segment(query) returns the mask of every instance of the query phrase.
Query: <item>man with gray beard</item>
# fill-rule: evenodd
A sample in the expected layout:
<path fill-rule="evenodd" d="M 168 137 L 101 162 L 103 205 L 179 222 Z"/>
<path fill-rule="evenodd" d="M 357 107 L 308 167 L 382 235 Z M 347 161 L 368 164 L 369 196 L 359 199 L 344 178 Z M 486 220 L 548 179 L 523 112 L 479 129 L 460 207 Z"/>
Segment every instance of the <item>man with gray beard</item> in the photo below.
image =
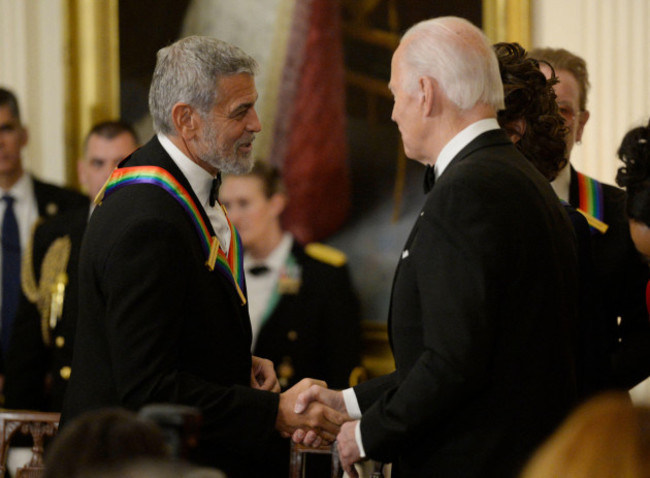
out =
<path fill-rule="evenodd" d="M 149 403 L 174 403 L 198 407 L 203 415 L 203 427 L 195 461 L 219 467 L 231 477 L 252 476 L 263 468 L 266 476 L 282 476 L 263 454 L 279 435 L 287 436 L 299 428 L 317 430 L 325 440 L 332 440 L 343 420 L 341 414 L 316 403 L 305 417 L 293 412 L 296 395 L 317 381 L 306 379 L 282 394 L 271 362 L 251 355 L 251 333 L 239 238 L 224 210 L 215 200 L 221 172 L 242 173 L 252 168 L 252 144 L 261 127 L 256 111 L 255 61 L 238 48 L 210 37 L 187 37 L 159 51 L 149 98 L 156 136 L 120 164 L 105 185 L 87 229 L 80 256 L 80 305 L 71 379 L 64 402 L 62 422 L 67 422 L 87 410 L 115 406 L 136 410 Z"/>

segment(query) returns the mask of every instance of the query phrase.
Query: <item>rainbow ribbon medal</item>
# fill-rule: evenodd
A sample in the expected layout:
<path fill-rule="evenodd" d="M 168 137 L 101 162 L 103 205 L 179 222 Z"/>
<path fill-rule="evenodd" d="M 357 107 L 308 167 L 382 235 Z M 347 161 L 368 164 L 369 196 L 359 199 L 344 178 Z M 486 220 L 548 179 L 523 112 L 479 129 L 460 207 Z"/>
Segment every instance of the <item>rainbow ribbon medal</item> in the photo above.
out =
<path fill-rule="evenodd" d="M 609 226 L 603 222 L 604 214 L 602 184 L 596 180 L 576 171 L 578 181 L 579 201 L 578 211 L 582 213 L 586 218 L 593 232 L 598 231 L 605 234 Z"/>
<path fill-rule="evenodd" d="M 238 233 L 229 220 L 226 212 L 223 208 L 231 233 L 230 244 L 228 256 L 223 251 L 216 236 L 211 236 L 199 209 L 186 189 L 165 169 L 155 166 L 143 166 L 139 167 L 128 167 L 115 169 L 95 200 L 95 204 L 100 204 L 106 198 L 116 191 L 126 186 L 136 184 L 150 184 L 160 187 L 170 194 L 181 206 L 190 218 L 194 226 L 206 258 L 206 267 L 211 271 L 218 269 L 233 285 L 237 291 L 243 306 L 246 302 L 243 268 L 243 251 Z"/>

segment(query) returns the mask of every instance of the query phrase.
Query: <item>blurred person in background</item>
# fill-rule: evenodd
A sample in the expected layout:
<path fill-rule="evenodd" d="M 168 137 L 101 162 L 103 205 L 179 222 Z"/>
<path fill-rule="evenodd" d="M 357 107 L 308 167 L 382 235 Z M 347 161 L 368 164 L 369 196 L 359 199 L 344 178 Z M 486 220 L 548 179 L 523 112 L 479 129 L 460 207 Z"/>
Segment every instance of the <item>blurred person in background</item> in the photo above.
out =
<path fill-rule="evenodd" d="M 637 254 L 630 236 L 625 210 L 625 192 L 617 187 L 602 183 L 576 170 L 570 163 L 572 150 L 576 144 L 580 144 L 590 114 L 587 108 L 588 92 L 590 87 L 586 62 L 580 57 L 564 49 L 541 48 L 532 50 L 529 55 L 539 61 L 542 72 L 549 78 L 555 73 L 559 81 L 554 86 L 560 112 L 564 118 L 568 131 L 565 137 L 567 164 L 551 184 L 560 198 L 598 220 L 591 223 L 594 264 L 594 283 L 599 289 L 604 311 L 609 362 L 607 366 L 607 386 L 625 390 L 633 387 L 650 376 L 650 324 L 645 304 L 645 290 L 650 273 Z"/>
<path fill-rule="evenodd" d="M 7 89 L 0 87 L 0 237 L 1 241 L 0 260 L 1 265 L 0 274 L 1 281 L 0 294 L 0 405 L 4 398 L 2 392 L 6 357 L 9 351 L 12 331 L 20 296 L 21 256 L 27 245 L 32 226 L 41 217 L 49 217 L 61 212 L 88 204 L 87 198 L 77 192 L 42 182 L 24 170 L 22 154 L 29 138 L 28 131 L 22 121 L 18 101 L 14 93 Z"/>
<path fill-rule="evenodd" d="M 520 478 L 584 478 L 605 477 L 646 478 L 650 476 L 650 408 L 643 406 L 634 406 L 630 400 L 628 395 L 620 392 L 610 392 L 593 398 L 574 411 L 548 440 L 537 451 L 525 468 Z"/>
<path fill-rule="evenodd" d="M 650 262 L 650 121 L 647 125 L 634 128 L 627 132 L 622 140 L 617 153 L 623 164 L 619 169 L 617 175 L 617 184 L 625 189 L 627 194 L 626 211 L 631 237 L 638 251 L 646 262 Z M 650 281 L 646 290 L 646 302 L 650 313 Z"/>
<path fill-rule="evenodd" d="M 505 108 L 497 113 L 498 121 L 515 145 L 549 181 L 553 181 L 568 162 L 565 155 L 565 137 L 568 131 L 563 118 L 559 112 L 553 85 L 558 82 L 555 77 L 547 79 L 540 69 L 537 60 L 530 58 L 522 47 L 515 43 L 499 43 L 494 45 L 504 87 Z M 580 212 L 568 203 L 563 202 L 565 209 L 568 214 L 578 241 L 578 248 L 580 279 L 578 322 L 575 327 L 576 374 L 579 398 L 583 399 L 608 387 L 608 367 L 609 361 L 605 323 L 600 294 L 595 284 L 591 233 L 588 225 L 586 212 Z"/>
<path fill-rule="evenodd" d="M 69 210 L 38 225 L 25 252 L 22 275 L 22 292 L 12 334 L 12 342 L 6 361 L 5 396 L 5 408 L 61 412 L 64 394 L 71 372 L 72 355 L 78 311 L 78 277 L 79 255 L 83 235 L 94 206 L 93 201 L 117 164 L 139 146 L 136 134 L 131 126 L 119 121 L 106 121 L 94 125 L 86 137 L 83 157 L 77 163 L 80 184 L 90 200 L 90 205 Z"/>
<path fill-rule="evenodd" d="M 244 264 L 253 332 L 253 351 L 255 355 L 266 357 L 275 363 L 277 375 L 283 388 L 290 387 L 306 376 L 324 380 L 330 387 L 339 388 L 348 387 L 350 372 L 360 361 L 360 330 L 359 305 L 346 263 L 347 259 L 341 251 L 319 243 L 300 245 L 290 233 L 282 229 L 281 216 L 288 199 L 285 193 L 279 170 L 265 162 L 257 161 L 248 175 L 226 175 L 220 189 L 220 199 L 240 235 L 244 249 Z"/>

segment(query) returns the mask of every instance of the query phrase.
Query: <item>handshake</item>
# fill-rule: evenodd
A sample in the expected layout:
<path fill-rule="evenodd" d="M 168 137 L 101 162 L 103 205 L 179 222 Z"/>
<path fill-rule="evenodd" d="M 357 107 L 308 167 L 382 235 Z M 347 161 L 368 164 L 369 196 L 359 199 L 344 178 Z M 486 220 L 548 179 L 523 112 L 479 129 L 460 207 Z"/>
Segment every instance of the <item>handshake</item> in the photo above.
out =
<path fill-rule="evenodd" d="M 302 380 L 291 388 L 280 395 L 280 400 L 276 424 L 276 428 L 285 438 L 291 436 L 296 443 L 302 443 L 315 447 L 332 443 L 336 438 L 343 423 L 351 420 L 345 405 L 342 392 L 328 389 L 325 382 L 308 378 Z"/>
<path fill-rule="evenodd" d="M 343 469 L 352 477 L 358 476 L 353 464 L 362 458 L 355 437 L 356 420 L 349 415 L 342 392 L 328 389 L 324 381 L 306 378 L 281 394 L 276 419 L 275 427 L 285 438 L 292 437 L 293 441 L 314 447 L 330 444 L 336 440 Z M 251 384 L 254 388 L 278 392 L 280 388 L 271 362 L 254 356 L 251 377 Z"/>

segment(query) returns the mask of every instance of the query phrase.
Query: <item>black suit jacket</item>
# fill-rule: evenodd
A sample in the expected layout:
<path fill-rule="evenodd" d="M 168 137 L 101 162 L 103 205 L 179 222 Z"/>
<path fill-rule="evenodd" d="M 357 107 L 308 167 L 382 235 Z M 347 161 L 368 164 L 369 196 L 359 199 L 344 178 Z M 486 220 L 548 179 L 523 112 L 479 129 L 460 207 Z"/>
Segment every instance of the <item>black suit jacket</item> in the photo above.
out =
<path fill-rule="evenodd" d="M 280 299 L 260 330 L 255 347 L 255 354 L 272 360 L 276 366 L 278 377 L 286 377 L 285 388 L 291 386 L 303 378 L 308 377 L 325 380 L 330 388 L 346 388 L 349 384 L 349 374 L 355 366 L 359 365 L 360 335 L 359 304 L 353 288 L 347 266 L 336 267 L 319 260 L 307 254 L 302 246 L 294 241 L 291 253 L 301 271 L 300 288 L 296 293 L 281 294 Z"/>
<path fill-rule="evenodd" d="M 78 192 L 43 182 L 33 177 L 34 193 L 36 199 L 39 216 L 44 217 L 54 216 L 59 213 L 88 205 L 88 198 Z"/>
<path fill-rule="evenodd" d="M 628 222 L 625 211 L 626 194 L 623 190 L 607 184 L 602 184 L 604 213 L 603 220 L 609 227 L 605 233 L 596 232 L 592 233 L 592 242 L 594 261 L 594 284 L 599 288 L 604 310 L 609 363 L 605 383 L 606 387 L 630 388 L 642 381 L 650 375 L 650 324 L 645 299 L 645 289 L 650 275 L 648 267 L 641 259 L 635 248 L 630 236 Z M 571 174 L 569 203 L 575 207 L 579 206 L 579 191 L 576 171 L 572 167 Z"/>
<path fill-rule="evenodd" d="M 36 178 L 32 178 L 33 182 L 34 195 L 36 200 L 38 213 L 41 218 L 47 218 L 69 210 L 88 205 L 88 197 L 70 189 L 64 188 L 40 181 Z M 4 351 L 0 350 L 0 374 L 5 373 L 5 362 L 7 358 L 8 351 Z"/>
<path fill-rule="evenodd" d="M 218 271 L 209 272 L 197 234 L 189 217 L 172 196 L 158 186 L 138 184 L 119 189 L 96 208 L 86 230 L 80 256 L 80 302 L 71 378 L 64 403 L 62 420 L 65 424 L 84 411 L 110 406 L 119 406 L 134 410 L 154 402 L 175 403 L 198 407 L 203 412 L 203 426 L 197 460 L 222 468 L 230 476 L 251 476 L 256 459 L 263 454 L 266 444 L 276 435 L 274 428 L 279 398 L 277 394 L 250 388 L 251 358 L 251 332 L 247 307 L 243 305 L 233 285 Z M 174 176 L 192 195 L 206 223 L 210 223 L 184 176 L 155 137 L 124 161 L 120 167 L 151 165 L 162 167 Z"/>
<path fill-rule="evenodd" d="M 65 270 L 67 277 L 62 313 L 54 329 L 50 330 L 51 344 L 45 344 L 41 327 L 50 325 L 42 323 L 42 319 L 36 304 L 22 294 L 13 328 L 11 346 L 8 357 L 5 378 L 5 408 L 26 409 L 60 412 L 72 362 L 72 355 L 78 310 L 78 262 L 81 243 L 88 219 L 89 211 L 88 205 L 58 215 L 39 225 L 34 232 L 31 252 L 33 273 L 37 283 L 41 280 L 41 267 L 46 254 L 55 240 L 65 237 L 70 239 L 70 254 Z"/>
<path fill-rule="evenodd" d="M 575 241 L 567 215 L 547 181 L 520 154 L 500 129 L 482 134 L 463 149 L 448 166 L 430 192 L 402 253 L 393 284 L 388 330 L 396 363 L 395 373 L 354 387 L 363 414 L 361 428 L 364 449 L 370 458 L 393 463 L 395 476 L 512 477 L 530 454 L 565 415 L 576 399 L 571 330 L 577 308 L 577 259 Z"/>

